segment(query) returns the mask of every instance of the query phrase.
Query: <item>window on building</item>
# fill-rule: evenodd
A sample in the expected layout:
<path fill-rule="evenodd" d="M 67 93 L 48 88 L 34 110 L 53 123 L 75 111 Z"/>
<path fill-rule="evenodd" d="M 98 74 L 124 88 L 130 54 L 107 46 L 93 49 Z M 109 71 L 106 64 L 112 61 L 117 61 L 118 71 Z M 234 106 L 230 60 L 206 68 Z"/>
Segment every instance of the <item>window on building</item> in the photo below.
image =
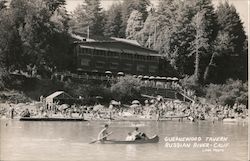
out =
<path fill-rule="evenodd" d="M 118 69 L 118 65 L 120 64 L 116 63 L 114 63 L 114 62 L 110 64 L 110 69 L 113 70 L 117 70 Z"/>
<path fill-rule="evenodd" d="M 90 59 L 85 58 L 81 58 L 81 66 L 89 66 L 90 62 Z"/>
<path fill-rule="evenodd" d="M 93 53 L 93 55 L 98 56 L 99 54 L 99 50 L 94 50 Z"/>
<path fill-rule="evenodd" d="M 85 55 L 87 53 L 87 49 L 86 48 L 82 48 L 82 51 Z"/>
<path fill-rule="evenodd" d="M 123 70 L 126 71 L 131 71 L 132 69 L 132 64 L 128 63 L 124 64 Z"/>
<path fill-rule="evenodd" d="M 137 71 L 140 72 L 144 72 L 145 68 L 145 65 L 139 64 L 137 66 Z"/>
<path fill-rule="evenodd" d="M 105 65 L 105 62 L 103 61 L 97 61 L 96 64 L 96 68 L 101 69 L 103 69 Z"/>
<path fill-rule="evenodd" d="M 100 51 L 100 56 L 104 57 L 105 55 L 105 51 L 101 50 Z"/>
<path fill-rule="evenodd" d="M 149 68 L 149 73 L 156 73 L 157 71 L 157 66 L 155 65 L 150 65 Z"/>
<path fill-rule="evenodd" d="M 112 57 L 115 58 L 119 58 L 120 57 L 120 53 L 116 52 L 112 52 Z"/>
<path fill-rule="evenodd" d="M 133 57 L 133 55 L 128 53 L 124 53 L 124 57 L 127 59 L 132 59 Z"/>
<path fill-rule="evenodd" d="M 91 55 L 92 52 L 91 49 L 85 48 L 85 49 L 84 53 L 88 55 Z"/>

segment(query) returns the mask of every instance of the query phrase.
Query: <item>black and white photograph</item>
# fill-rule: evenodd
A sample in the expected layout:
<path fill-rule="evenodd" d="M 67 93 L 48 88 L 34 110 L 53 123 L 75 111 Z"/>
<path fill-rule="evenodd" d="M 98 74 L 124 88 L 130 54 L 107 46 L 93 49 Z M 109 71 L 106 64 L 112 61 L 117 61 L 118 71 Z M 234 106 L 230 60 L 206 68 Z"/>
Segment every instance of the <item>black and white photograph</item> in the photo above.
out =
<path fill-rule="evenodd" d="M 250 161 L 249 153 L 250 149 L 248 124 L 249 120 L 248 97 L 248 45 L 250 0 L 0 0 L 0 161 L 189 161 Z"/>

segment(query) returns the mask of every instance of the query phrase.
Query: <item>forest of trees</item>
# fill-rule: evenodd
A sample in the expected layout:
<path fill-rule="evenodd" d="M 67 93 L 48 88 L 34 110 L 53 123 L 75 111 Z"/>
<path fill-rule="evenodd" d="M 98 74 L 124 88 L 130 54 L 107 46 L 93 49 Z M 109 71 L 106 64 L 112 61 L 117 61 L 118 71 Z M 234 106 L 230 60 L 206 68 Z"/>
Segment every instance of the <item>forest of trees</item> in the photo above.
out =
<path fill-rule="evenodd" d="M 184 1 L 176 0 L 160 0 L 158 6 L 153 6 L 149 0 L 132 0 L 120 2 L 116 2 L 107 10 L 102 9 L 100 0 L 84 0 L 70 15 L 65 8 L 65 0 L 12 0 L 8 6 L 5 0 L 0 0 L 0 76 L 3 81 L 10 70 L 25 70 L 27 67 L 36 68 L 40 75 L 46 75 L 46 72 L 61 71 L 67 69 L 71 66 L 70 55 L 70 34 L 71 32 L 83 35 L 93 37 L 101 38 L 108 37 L 117 37 L 131 39 L 135 39 L 143 46 L 159 51 L 163 56 L 179 74 L 181 78 L 188 77 L 198 84 L 202 85 L 212 83 L 225 83 L 229 78 L 247 81 L 247 37 L 243 27 L 243 24 L 235 7 L 227 2 L 220 3 L 215 9 L 211 0 L 188 0 Z"/>
<path fill-rule="evenodd" d="M 7 8 L 5 0 L 1 0 L 0 15 L 0 50 L 1 60 L 0 58 L 1 69 L 4 73 L 15 70 L 27 70 L 27 68 L 35 68 L 40 75 L 45 75 L 55 67 L 59 70 L 67 68 L 69 53 L 69 42 L 68 27 L 69 16 L 64 6 L 66 1 L 62 0 L 56 0 L 52 1 L 48 0 L 12 0 Z"/>
<path fill-rule="evenodd" d="M 88 25 L 90 28 L 90 36 L 99 36 L 118 37 L 137 40 L 143 46 L 154 49 L 164 56 L 179 73 L 181 77 L 186 75 L 192 77 L 198 84 L 217 83 L 224 83 L 228 78 L 247 80 L 247 40 L 241 19 L 234 6 L 226 2 L 219 4 L 215 10 L 211 0 L 188 0 L 184 1 L 176 0 L 161 0 L 156 8 L 153 7 L 149 0 L 133 0 L 115 3 L 106 11 L 101 9 L 100 0 L 85 0 L 84 4 L 79 6 L 74 12 L 72 16 L 71 26 L 74 32 L 86 35 Z"/>

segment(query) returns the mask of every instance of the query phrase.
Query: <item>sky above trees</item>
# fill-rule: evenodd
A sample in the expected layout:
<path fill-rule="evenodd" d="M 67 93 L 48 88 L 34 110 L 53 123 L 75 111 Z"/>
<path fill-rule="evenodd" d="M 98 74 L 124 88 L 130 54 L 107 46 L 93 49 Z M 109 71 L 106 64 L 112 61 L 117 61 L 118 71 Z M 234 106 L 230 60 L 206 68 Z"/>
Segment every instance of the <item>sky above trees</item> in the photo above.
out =
<path fill-rule="evenodd" d="M 245 30 L 247 34 L 248 35 L 249 35 L 248 32 L 249 27 L 248 25 L 249 21 L 248 20 L 248 9 L 250 6 L 250 2 L 247 1 L 249 0 L 228 0 L 230 4 L 233 4 L 236 8 L 239 13 L 241 18 L 244 23 Z M 74 10 L 77 5 L 82 3 L 84 1 L 82 0 L 66 0 L 66 9 L 70 12 Z M 114 2 L 118 2 L 119 0 L 103 0 L 101 1 L 101 5 L 104 9 L 108 9 Z M 158 0 L 151 0 L 151 3 L 155 5 L 159 4 L 158 3 Z M 224 1 L 222 0 L 213 0 L 213 2 L 216 6 L 220 1 Z M 120 0 L 121 1 L 123 0 Z"/>

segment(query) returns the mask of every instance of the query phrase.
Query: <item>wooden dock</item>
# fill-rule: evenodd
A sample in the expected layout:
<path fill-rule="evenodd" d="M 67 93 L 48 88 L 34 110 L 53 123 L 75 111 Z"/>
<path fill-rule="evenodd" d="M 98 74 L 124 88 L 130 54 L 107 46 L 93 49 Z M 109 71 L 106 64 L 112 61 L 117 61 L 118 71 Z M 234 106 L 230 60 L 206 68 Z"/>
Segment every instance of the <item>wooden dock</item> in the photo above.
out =
<path fill-rule="evenodd" d="M 191 115 L 182 115 L 180 116 L 161 116 L 159 120 L 163 120 L 168 119 L 172 120 L 173 119 L 180 119 L 182 122 L 184 118 L 187 118 Z"/>
<path fill-rule="evenodd" d="M 185 118 L 190 116 L 188 115 L 183 115 L 181 116 L 164 116 L 161 118 L 173 118 L 171 119 L 176 118 Z"/>
<path fill-rule="evenodd" d="M 26 117 L 22 117 L 18 120 L 23 121 L 88 121 L 83 118 L 54 118 L 44 117 L 38 118 Z"/>

